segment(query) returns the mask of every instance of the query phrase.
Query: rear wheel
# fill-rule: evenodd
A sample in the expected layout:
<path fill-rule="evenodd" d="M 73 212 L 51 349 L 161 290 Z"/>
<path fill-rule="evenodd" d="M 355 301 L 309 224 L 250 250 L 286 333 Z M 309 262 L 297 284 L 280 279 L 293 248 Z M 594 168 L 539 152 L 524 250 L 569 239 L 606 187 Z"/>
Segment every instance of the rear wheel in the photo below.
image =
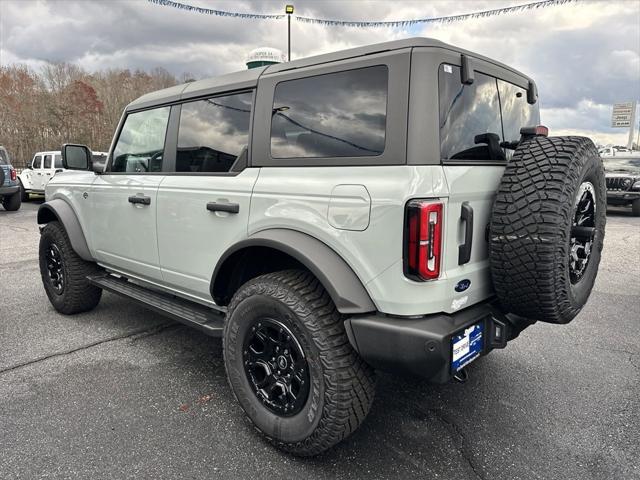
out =
<path fill-rule="evenodd" d="M 305 456 L 318 454 L 330 448 L 351 434 L 364 420 L 372 403 L 374 392 L 373 371 L 355 352 L 348 341 L 341 316 L 327 293 L 315 277 L 304 271 L 290 270 L 263 275 L 248 282 L 239 289 L 230 303 L 223 337 L 225 364 L 230 385 L 241 406 L 258 430 L 279 448 L 292 453 Z"/>
<path fill-rule="evenodd" d="M 632 202 L 632 215 L 635 216 L 640 216 L 640 199 L 637 199 Z"/>
<path fill-rule="evenodd" d="M 17 192 L 9 196 L 4 196 L 2 202 L 3 207 L 8 211 L 16 211 L 20 209 L 21 203 L 21 199 L 20 192 Z"/>
<path fill-rule="evenodd" d="M 553 323 L 566 323 L 572 320 L 586 303 L 596 278 L 603 243 L 606 217 L 606 190 L 602 162 L 591 140 L 581 137 L 536 137 L 521 143 L 507 165 L 495 200 L 490 227 L 490 260 L 492 277 L 498 298 L 507 310 L 523 317 Z"/>
<path fill-rule="evenodd" d="M 42 231 L 39 247 L 39 261 L 41 276 L 46 293 L 51 303 L 58 312 L 65 314 L 73 314 L 91 310 L 98 304 L 101 298 L 102 290 L 89 283 L 86 277 L 99 272 L 99 268 L 93 263 L 85 261 L 76 254 L 72 247 L 64 227 L 59 222 L 55 221 L 47 224 Z"/>

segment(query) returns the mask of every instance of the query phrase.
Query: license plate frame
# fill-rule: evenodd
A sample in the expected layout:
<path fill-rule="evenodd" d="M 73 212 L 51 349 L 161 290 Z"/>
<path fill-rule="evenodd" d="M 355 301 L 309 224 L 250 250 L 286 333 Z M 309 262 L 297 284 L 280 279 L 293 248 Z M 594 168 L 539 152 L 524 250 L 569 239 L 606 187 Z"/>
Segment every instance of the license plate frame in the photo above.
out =
<path fill-rule="evenodd" d="M 451 337 L 451 371 L 455 374 L 475 360 L 481 355 L 484 349 L 485 330 L 485 325 L 482 320 L 458 332 Z"/>

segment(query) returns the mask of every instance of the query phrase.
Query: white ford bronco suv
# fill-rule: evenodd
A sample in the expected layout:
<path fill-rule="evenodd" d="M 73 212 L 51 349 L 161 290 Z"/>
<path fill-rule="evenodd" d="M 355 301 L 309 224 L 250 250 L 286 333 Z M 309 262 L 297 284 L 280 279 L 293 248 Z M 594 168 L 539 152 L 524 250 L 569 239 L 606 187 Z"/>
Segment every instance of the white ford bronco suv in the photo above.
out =
<path fill-rule="evenodd" d="M 596 276 L 604 238 L 606 190 L 602 163 L 591 140 L 580 137 L 549 137 L 539 122 L 536 85 L 529 77 L 493 60 L 429 39 L 417 38 L 373 45 L 259 68 L 177 86 L 143 96 L 126 107 L 111 146 L 106 166 L 92 167 L 89 147 L 68 144 L 63 147 L 64 174 L 56 175 L 46 187 L 46 202 L 40 208 L 40 268 L 46 294 L 57 311 L 72 314 L 93 309 L 107 289 L 223 340 L 224 359 L 232 392 L 257 429 L 279 448 L 300 455 L 315 455 L 335 445 L 355 430 L 369 412 L 374 392 L 374 369 L 414 375 L 436 383 L 465 378 L 468 363 L 506 344 L 535 321 L 563 324 L 572 320 L 586 303 Z"/>

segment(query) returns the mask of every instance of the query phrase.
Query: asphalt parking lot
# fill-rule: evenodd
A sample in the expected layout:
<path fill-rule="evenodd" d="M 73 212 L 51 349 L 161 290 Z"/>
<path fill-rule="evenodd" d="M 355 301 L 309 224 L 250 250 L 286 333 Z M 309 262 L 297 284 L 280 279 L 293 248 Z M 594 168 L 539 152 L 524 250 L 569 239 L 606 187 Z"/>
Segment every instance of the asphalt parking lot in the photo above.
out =
<path fill-rule="evenodd" d="M 379 373 L 376 400 L 367 421 L 350 439 L 319 458 L 301 459 L 284 455 L 262 440 L 243 416 L 226 383 L 220 341 L 161 318 L 131 302 L 107 293 L 95 311 L 67 318 L 54 312 L 41 286 L 37 258 L 38 230 L 35 219 L 39 201 L 34 201 L 14 213 L 0 210 L 0 478 L 285 478 L 326 479 L 333 478 L 628 479 L 640 477 L 640 220 L 624 210 L 609 211 L 604 255 L 594 292 L 582 313 L 569 326 L 534 325 L 503 351 L 496 351 L 472 364 L 467 384 L 432 385 Z"/>

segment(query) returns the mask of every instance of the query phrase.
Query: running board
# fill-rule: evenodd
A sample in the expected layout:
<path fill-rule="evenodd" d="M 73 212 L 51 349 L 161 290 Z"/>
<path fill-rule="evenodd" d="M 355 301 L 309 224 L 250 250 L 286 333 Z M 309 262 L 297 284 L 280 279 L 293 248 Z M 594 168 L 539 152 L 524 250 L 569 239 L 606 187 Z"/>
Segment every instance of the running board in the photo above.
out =
<path fill-rule="evenodd" d="M 222 336 L 224 321 L 224 313 L 178 297 L 140 286 L 125 279 L 108 274 L 101 274 L 86 277 L 90 283 L 104 290 L 126 297 L 139 303 L 148 308 L 183 324 L 198 329 L 211 336 L 218 337 Z"/>

